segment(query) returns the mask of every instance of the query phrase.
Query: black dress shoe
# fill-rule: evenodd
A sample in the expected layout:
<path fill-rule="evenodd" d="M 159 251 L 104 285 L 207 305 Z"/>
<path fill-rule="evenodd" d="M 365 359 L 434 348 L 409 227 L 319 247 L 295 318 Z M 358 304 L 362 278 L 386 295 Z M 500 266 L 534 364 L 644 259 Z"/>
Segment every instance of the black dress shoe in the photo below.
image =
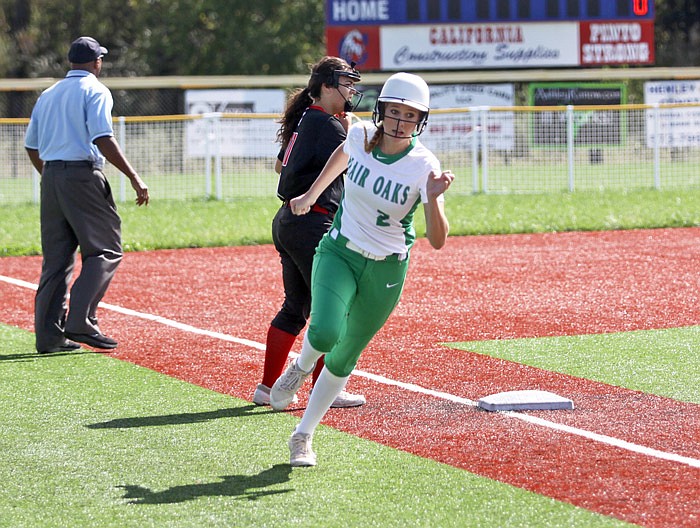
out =
<path fill-rule="evenodd" d="M 64 335 L 68 338 L 95 348 L 102 349 L 112 349 L 116 348 L 118 344 L 116 340 L 97 332 L 89 334 L 82 334 L 78 333 L 64 332 Z"/>
<path fill-rule="evenodd" d="M 63 343 L 57 346 L 49 348 L 50 349 L 42 350 L 38 351 L 39 354 L 45 354 L 59 352 L 68 352 L 80 349 L 81 345 L 73 341 L 65 339 Z"/>

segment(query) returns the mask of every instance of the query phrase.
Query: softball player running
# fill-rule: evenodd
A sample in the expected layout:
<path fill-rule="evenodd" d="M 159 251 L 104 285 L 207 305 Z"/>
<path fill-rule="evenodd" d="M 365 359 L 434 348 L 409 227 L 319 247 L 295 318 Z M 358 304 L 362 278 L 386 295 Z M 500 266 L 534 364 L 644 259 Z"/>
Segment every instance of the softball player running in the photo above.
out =
<path fill-rule="evenodd" d="M 325 57 L 312 67 L 311 75 L 306 88 L 298 90 L 291 95 L 283 116 L 277 138 L 282 145 L 275 168 L 280 175 L 277 194 L 283 203 L 273 219 L 272 228 L 273 241 L 280 256 L 285 297 L 282 307 L 271 322 L 267 335 L 263 379 L 254 392 L 253 402 L 258 405 L 269 405 L 270 387 L 283 371 L 290 351 L 298 335 L 306 324 L 310 309 L 312 263 L 316 248 L 321 238 L 329 229 L 339 204 L 344 184 L 343 176 L 339 175 L 319 194 L 308 215 L 295 216 L 289 206 L 289 200 L 307 191 L 316 179 L 330 156 L 345 138 L 350 123 L 347 113 L 352 111 L 363 95 L 354 88 L 354 84 L 360 81 L 360 73 L 342 59 L 335 57 Z M 342 391 L 334 401 L 332 407 L 355 407 L 365 403 L 365 397 Z M 319 361 L 313 377 L 314 382 L 324 366 Z"/>
<path fill-rule="evenodd" d="M 426 236 L 432 246 L 438 250 L 445 244 L 450 226 L 444 212 L 444 193 L 455 178 L 450 171 L 441 171 L 439 160 L 416 138 L 426 127 L 429 111 L 429 89 L 423 78 L 407 73 L 397 73 L 389 78 L 383 86 L 374 109 L 372 124 L 361 122 L 352 126 L 345 141 L 334 152 L 320 175 L 307 192 L 290 201 L 292 213 L 299 215 L 309 214 L 321 193 L 347 168 L 344 195 L 330 231 L 322 238 L 314 258 L 312 277 L 311 321 L 304 338 L 301 354 L 273 385 L 270 396 L 272 408 L 281 410 L 287 407 L 320 358 L 325 355 L 325 365 L 315 385 L 305 412 L 289 441 L 291 466 L 312 466 L 316 464 L 316 456 L 312 448 L 313 433 L 337 395 L 342 391 L 364 348 L 385 323 L 400 298 L 408 266 L 410 250 L 415 240 L 413 215 L 422 202 L 426 221 Z"/>

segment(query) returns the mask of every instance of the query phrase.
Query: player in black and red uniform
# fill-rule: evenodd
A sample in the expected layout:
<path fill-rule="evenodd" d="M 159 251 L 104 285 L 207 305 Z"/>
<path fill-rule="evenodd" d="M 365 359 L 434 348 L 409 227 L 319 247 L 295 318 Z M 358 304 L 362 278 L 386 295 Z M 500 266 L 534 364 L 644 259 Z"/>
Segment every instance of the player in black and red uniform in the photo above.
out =
<path fill-rule="evenodd" d="M 311 273 L 314 254 L 320 240 L 330 227 L 342 196 L 344 185 L 343 174 L 339 175 L 320 196 L 307 216 L 294 216 L 288 205 L 289 200 L 306 192 L 316 179 L 334 150 L 345 140 L 351 117 L 351 113 L 363 95 L 354 88 L 355 83 L 360 81 L 360 74 L 354 67 L 338 57 L 325 57 L 312 66 L 311 75 L 306 88 L 299 89 L 290 96 L 277 136 L 281 148 L 275 168 L 280 175 L 277 193 L 283 203 L 273 220 L 272 227 L 273 242 L 281 258 L 285 298 L 282 307 L 272 321 L 267 336 L 263 379 L 254 392 L 253 402 L 258 405 L 268 405 L 270 388 L 284 370 L 290 350 L 309 317 L 311 298 Z M 365 403 L 365 397 L 342 391 L 334 401 L 332 407 L 354 407 Z M 315 382 L 323 367 L 323 361 L 319 360 L 312 377 Z"/>

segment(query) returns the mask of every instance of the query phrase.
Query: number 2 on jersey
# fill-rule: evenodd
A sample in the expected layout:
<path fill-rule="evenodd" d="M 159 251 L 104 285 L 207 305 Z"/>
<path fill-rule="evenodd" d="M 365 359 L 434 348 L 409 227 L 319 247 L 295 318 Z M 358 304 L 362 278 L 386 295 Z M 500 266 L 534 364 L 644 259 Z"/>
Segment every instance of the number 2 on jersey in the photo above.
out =
<path fill-rule="evenodd" d="M 389 217 L 391 216 L 379 210 L 377 212 L 379 213 L 377 217 L 376 224 L 376 225 L 384 227 L 388 227 L 390 225 L 388 221 Z"/>

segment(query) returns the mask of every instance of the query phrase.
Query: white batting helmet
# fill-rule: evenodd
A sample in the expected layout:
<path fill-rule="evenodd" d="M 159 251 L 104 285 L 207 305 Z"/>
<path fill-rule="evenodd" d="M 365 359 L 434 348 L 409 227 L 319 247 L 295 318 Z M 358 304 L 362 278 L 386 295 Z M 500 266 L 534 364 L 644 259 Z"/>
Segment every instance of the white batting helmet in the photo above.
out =
<path fill-rule="evenodd" d="M 393 75 L 387 79 L 383 86 L 374 108 L 373 117 L 373 121 L 377 126 L 384 118 L 383 103 L 398 103 L 407 105 L 420 111 L 423 115 L 417 127 L 417 131 L 416 135 L 421 134 L 426 125 L 430 108 L 430 94 L 428 85 L 421 77 L 409 73 L 401 72 Z"/>

